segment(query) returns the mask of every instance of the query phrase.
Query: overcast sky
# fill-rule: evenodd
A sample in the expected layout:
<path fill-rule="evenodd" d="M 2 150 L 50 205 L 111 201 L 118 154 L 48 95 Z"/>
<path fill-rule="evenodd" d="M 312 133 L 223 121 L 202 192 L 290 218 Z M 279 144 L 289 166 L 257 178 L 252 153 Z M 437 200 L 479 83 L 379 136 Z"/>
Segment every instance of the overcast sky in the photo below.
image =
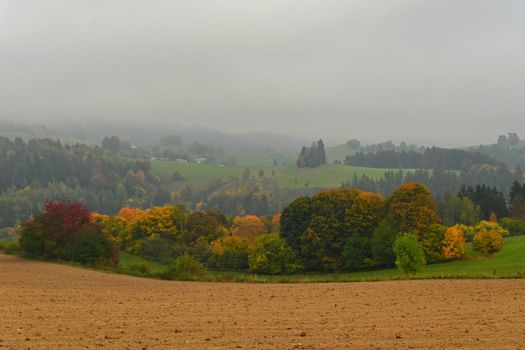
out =
<path fill-rule="evenodd" d="M 89 120 L 157 121 L 189 125 L 202 125 L 230 132 L 267 131 L 312 138 L 343 139 L 354 137 L 367 140 L 402 139 L 461 144 L 494 140 L 499 133 L 515 130 L 525 138 L 525 0 L 361 0 L 357 1 L 311 0 L 202 0 L 62 0 L 0 0 L 0 120 L 39 122 L 63 120 Z"/>

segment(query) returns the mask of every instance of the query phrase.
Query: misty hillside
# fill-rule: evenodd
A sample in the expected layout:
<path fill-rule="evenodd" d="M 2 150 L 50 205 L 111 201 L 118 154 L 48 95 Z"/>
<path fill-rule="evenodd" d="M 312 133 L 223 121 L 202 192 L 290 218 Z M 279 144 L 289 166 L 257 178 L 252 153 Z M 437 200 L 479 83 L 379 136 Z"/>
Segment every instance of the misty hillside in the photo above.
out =
<path fill-rule="evenodd" d="M 92 144 L 99 144 L 105 136 L 116 135 L 136 146 L 146 147 L 158 144 L 161 137 L 170 134 L 180 135 L 184 144 L 188 145 L 194 142 L 216 147 L 222 147 L 225 151 L 256 150 L 276 150 L 295 151 L 310 141 L 283 135 L 265 132 L 235 133 L 227 133 L 205 127 L 195 127 L 179 126 L 169 123 L 163 124 L 157 123 L 149 124 L 145 122 L 137 123 L 108 123 L 72 122 L 51 123 L 46 126 L 34 124 L 23 124 L 8 122 L 0 122 L 0 135 L 13 138 L 18 136 L 25 139 L 38 138 L 57 138 L 69 142 L 76 142 Z"/>

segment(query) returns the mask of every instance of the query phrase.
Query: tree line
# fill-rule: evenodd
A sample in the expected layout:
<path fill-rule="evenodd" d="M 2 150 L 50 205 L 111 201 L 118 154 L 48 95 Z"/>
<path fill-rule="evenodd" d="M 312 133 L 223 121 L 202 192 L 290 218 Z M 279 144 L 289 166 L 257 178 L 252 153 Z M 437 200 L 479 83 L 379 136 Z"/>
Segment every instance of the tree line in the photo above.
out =
<path fill-rule="evenodd" d="M 390 150 L 382 150 L 374 152 L 358 152 L 352 155 L 348 155 L 344 161 L 345 165 L 380 168 L 403 169 L 438 169 L 459 170 L 466 169 L 473 165 L 482 164 L 494 165 L 497 162 L 492 158 L 479 152 L 468 151 L 457 149 L 446 149 L 435 147 L 430 148 L 425 148 L 423 152 L 415 150 L 402 151 Z"/>
<path fill-rule="evenodd" d="M 503 164 L 493 166 L 473 166 L 466 170 L 459 172 L 436 170 L 396 171 L 389 171 L 377 180 L 364 175 L 360 177 L 354 176 L 352 180 L 343 183 L 341 187 L 350 188 L 359 188 L 367 191 L 380 193 L 384 196 L 389 196 L 393 191 L 404 183 L 409 182 L 422 183 L 430 189 L 434 197 L 441 207 L 447 207 L 447 198 L 451 196 L 467 197 L 482 208 L 482 217 L 488 219 L 490 213 L 494 212 L 501 216 L 507 216 L 507 204 L 512 187 L 515 182 L 523 182 L 524 178 L 520 169 L 511 169 Z"/>
<path fill-rule="evenodd" d="M 512 231 L 520 221 L 524 214 L 520 206 L 525 200 L 525 186 L 516 182 L 513 207 L 518 216 L 500 220 L 493 214 L 490 221 L 465 215 L 462 205 L 464 198 L 452 215 L 453 221 L 440 217 L 437 204 L 426 186 L 415 183 L 405 183 L 385 199 L 378 194 L 355 189 L 342 188 L 322 191 L 312 196 L 303 196 L 291 202 L 280 214 L 265 216 L 248 215 L 228 216 L 218 211 L 192 211 L 181 205 L 167 205 L 144 209 L 124 206 L 116 215 L 106 215 L 88 211 L 83 203 L 64 201 L 46 202 L 44 209 L 22 224 L 18 230 L 22 250 L 30 256 L 74 261 L 86 264 L 117 264 L 119 250 L 166 264 L 197 263 L 212 269 L 229 270 L 248 270 L 253 272 L 275 274 L 302 271 L 354 271 L 376 269 L 398 265 L 408 268 L 414 264 L 413 258 L 418 257 L 429 263 L 445 262 L 461 258 L 465 253 L 465 241 L 472 241 L 475 250 L 487 255 L 501 248 L 504 234 L 525 234 L 523 230 L 517 233 Z"/>

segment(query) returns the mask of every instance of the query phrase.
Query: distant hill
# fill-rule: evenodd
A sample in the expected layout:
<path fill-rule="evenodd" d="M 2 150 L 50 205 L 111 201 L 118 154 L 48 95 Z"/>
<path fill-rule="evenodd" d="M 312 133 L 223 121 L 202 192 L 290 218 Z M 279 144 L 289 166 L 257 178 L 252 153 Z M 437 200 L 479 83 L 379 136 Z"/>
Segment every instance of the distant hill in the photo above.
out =
<path fill-rule="evenodd" d="M 25 139 L 35 138 L 57 138 L 63 140 L 77 140 L 84 143 L 99 144 L 105 136 L 117 135 L 122 139 L 129 141 L 134 145 L 146 147 L 158 145 L 160 138 L 167 134 L 175 134 L 182 137 L 183 143 L 187 145 L 196 142 L 217 147 L 221 147 L 228 152 L 237 152 L 249 150 L 271 150 L 294 151 L 299 150 L 306 140 L 283 135 L 263 132 L 239 133 L 227 133 L 204 127 L 193 127 L 159 124 L 151 124 L 100 122 L 51 123 L 47 126 L 23 124 L 6 122 L 0 122 L 0 135 L 13 138 L 19 136 Z"/>

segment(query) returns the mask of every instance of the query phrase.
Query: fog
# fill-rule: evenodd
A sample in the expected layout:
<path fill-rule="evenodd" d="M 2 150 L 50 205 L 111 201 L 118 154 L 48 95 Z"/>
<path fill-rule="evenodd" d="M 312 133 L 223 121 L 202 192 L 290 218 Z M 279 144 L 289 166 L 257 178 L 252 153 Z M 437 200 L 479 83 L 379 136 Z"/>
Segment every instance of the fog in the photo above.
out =
<path fill-rule="evenodd" d="M 121 123 L 165 123 L 169 125 L 203 126 L 229 132 L 265 131 L 307 138 L 383 140 L 387 139 L 442 143 L 459 145 L 492 141 L 501 133 L 514 131 L 525 135 L 525 1 L 463 0 L 346 1 L 326 0 L 241 0 L 219 1 L 45 0 L 0 0 L 0 120 L 38 123 L 110 120 Z"/>

